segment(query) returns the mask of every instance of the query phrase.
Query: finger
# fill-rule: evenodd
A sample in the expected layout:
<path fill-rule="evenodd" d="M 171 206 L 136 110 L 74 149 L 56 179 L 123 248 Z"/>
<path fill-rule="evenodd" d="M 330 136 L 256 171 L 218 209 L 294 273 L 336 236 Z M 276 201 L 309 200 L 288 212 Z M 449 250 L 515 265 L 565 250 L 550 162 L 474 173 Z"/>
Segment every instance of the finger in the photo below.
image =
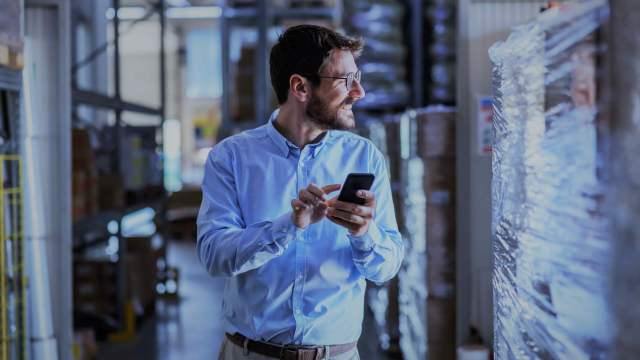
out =
<path fill-rule="evenodd" d="M 358 230 L 359 226 L 353 224 L 336 217 L 328 216 L 327 219 L 328 219 L 332 222 L 343 227 L 352 232 L 356 232 Z"/>
<path fill-rule="evenodd" d="M 324 196 L 325 194 L 322 189 L 317 186 L 313 183 L 311 183 L 307 188 L 308 191 L 319 198 L 321 202 L 322 201 L 325 201 L 325 197 Z"/>
<path fill-rule="evenodd" d="M 373 209 L 369 207 L 356 204 L 339 201 L 336 201 L 331 204 L 331 207 L 364 217 L 365 218 L 371 217 L 373 213 Z"/>
<path fill-rule="evenodd" d="M 327 185 L 322 188 L 323 192 L 326 194 L 328 194 L 335 191 L 340 190 L 340 189 L 342 185 L 340 184 L 330 184 L 332 185 Z"/>
<path fill-rule="evenodd" d="M 331 207 L 332 205 L 333 207 L 333 203 L 334 205 L 338 200 L 337 201 L 338 196 L 336 196 L 326 201 L 327 205 Z"/>
<path fill-rule="evenodd" d="M 329 208 L 327 212 L 329 216 L 339 218 L 352 224 L 361 225 L 365 224 L 367 222 L 366 221 L 363 217 L 356 215 L 350 213 L 345 211 L 334 209 L 336 208 Z"/>
<path fill-rule="evenodd" d="M 371 206 L 371 205 L 375 204 L 375 196 L 373 192 L 366 190 L 358 190 L 356 194 L 359 197 L 365 200 L 365 205 Z"/>
<path fill-rule="evenodd" d="M 308 204 L 313 206 L 317 205 L 319 201 L 321 201 L 318 197 L 307 190 L 305 189 L 304 189 L 300 191 L 299 195 L 299 199 L 304 202 Z"/>
<path fill-rule="evenodd" d="M 305 203 L 297 199 L 293 199 L 291 203 L 292 208 L 296 211 L 306 210 L 309 207 Z"/>

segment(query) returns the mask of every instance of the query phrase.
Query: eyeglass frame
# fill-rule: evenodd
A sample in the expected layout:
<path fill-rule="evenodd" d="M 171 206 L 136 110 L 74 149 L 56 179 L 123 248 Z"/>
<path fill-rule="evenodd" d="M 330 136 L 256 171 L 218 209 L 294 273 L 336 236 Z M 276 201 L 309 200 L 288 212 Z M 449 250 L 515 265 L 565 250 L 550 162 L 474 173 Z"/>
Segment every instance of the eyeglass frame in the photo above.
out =
<path fill-rule="evenodd" d="M 347 89 L 347 91 L 351 91 L 353 87 L 353 81 L 355 80 L 359 82 L 357 83 L 360 83 L 361 77 L 361 70 L 357 70 L 359 71 L 346 73 L 345 76 L 339 77 L 341 76 L 325 76 L 317 74 L 309 74 L 304 76 L 315 76 L 319 78 L 340 79 L 346 80 L 345 81 L 345 85 Z M 351 79 L 351 84 L 349 84 L 349 77 L 352 76 Z"/>

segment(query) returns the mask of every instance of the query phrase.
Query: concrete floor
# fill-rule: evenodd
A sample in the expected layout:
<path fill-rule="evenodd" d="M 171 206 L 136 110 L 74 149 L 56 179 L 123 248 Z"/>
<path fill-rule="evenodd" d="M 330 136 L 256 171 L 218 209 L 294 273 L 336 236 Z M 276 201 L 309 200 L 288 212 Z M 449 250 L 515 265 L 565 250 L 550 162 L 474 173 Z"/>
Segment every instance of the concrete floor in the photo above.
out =
<path fill-rule="evenodd" d="M 158 359 L 156 360 L 187 360 L 216 359 L 223 336 L 221 320 L 221 300 L 224 283 L 223 279 L 210 277 L 201 266 L 195 255 L 194 243 L 190 241 L 169 243 L 167 255 L 169 264 L 180 268 L 180 299 L 176 301 L 159 301 L 156 308 L 156 315 L 145 320 L 135 339 L 125 343 L 101 343 L 98 360 Z M 359 351 L 363 360 L 386 360 L 386 356 L 378 351 L 372 326 L 369 325 L 373 318 L 366 313 L 363 333 L 359 343 Z"/>

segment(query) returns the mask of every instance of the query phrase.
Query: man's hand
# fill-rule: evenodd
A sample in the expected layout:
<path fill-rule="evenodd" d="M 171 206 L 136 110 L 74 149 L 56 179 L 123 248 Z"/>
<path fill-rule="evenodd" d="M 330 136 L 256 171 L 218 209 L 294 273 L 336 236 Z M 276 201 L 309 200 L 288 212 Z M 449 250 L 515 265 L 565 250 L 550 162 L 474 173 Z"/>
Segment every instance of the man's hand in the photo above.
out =
<path fill-rule="evenodd" d="M 319 221 L 326 215 L 328 206 L 325 195 L 338 190 L 341 188 L 341 184 L 334 184 L 325 186 L 321 188 L 312 183 L 308 187 L 300 191 L 297 199 L 292 200 L 291 205 L 293 210 L 292 217 L 293 224 L 297 227 L 303 229 L 310 225 Z"/>
<path fill-rule="evenodd" d="M 367 233 L 369 225 L 372 221 L 376 204 L 375 197 L 372 192 L 364 190 L 358 190 L 357 195 L 365 200 L 365 204 L 361 205 L 339 201 L 335 198 L 328 201 L 327 217 L 331 221 L 348 229 L 351 235 L 356 236 L 361 236 Z"/>

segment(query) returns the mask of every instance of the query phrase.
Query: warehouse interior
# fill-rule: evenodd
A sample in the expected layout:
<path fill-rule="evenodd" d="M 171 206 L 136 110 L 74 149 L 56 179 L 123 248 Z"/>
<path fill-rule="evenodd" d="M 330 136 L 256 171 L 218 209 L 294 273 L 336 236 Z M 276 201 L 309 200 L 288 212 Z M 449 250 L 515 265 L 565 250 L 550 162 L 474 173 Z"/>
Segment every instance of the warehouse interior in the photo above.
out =
<path fill-rule="evenodd" d="M 0 359 L 217 359 L 224 336 L 222 303 L 226 278 L 210 276 L 196 255 L 197 226 L 206 158 L 221 140 L 264 124 L 278 104 L 269 76 L 269 52 L 281 33 L 295 24 L 315 24 L 363 38 L 365 46 L 357 62 L 366 95 L 353 106 L 357 127 L 351 131 L 371 141 L 387 159 L 394 211 L 406 253 L 397 276 L 384 283 L 367 282 L 362 332 L 357 345 L 360 359 L 635 359 L 640 351 L 640 224 L 640 167 L 635 159 L 640 149 L 640 3 L 634 0 L 91 0 L 0 0 Z"/>

